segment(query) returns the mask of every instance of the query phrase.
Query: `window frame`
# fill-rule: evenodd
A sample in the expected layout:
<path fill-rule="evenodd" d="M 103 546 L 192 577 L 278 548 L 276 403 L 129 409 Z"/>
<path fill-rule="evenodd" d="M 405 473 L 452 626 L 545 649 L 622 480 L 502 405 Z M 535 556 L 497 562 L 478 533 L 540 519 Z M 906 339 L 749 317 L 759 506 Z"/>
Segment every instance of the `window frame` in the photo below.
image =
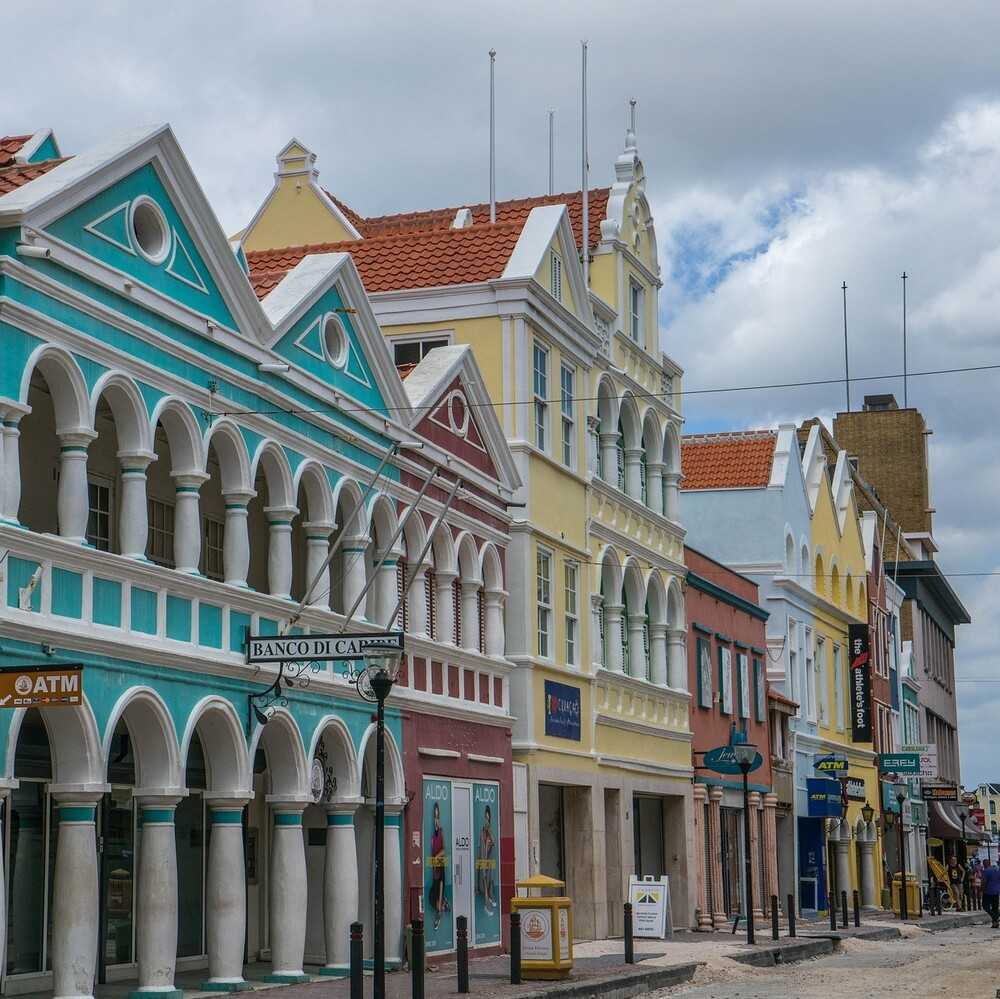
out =
<path fill-rule="evenodd" d="M 147 496 L 147 551 L 149 560 L 154 563 L 172 569 L 175 565 L 174 557 L 175 545 L 175 523 L 176 503 L 168 500 L 163 500 L 153 496 Z M 156 525 L 155 508 L 159 508 L 170 516 L 164 518 L 164 525 L 169 519 L 169 529 L 165 526 L 161 527 Z M 163 537 L 162 546 L 163 554 L 157 555 L 157 538 Z"/>
<path fill-rule="evenodd" d="M 710 710 L 713 705 L 714 692 L 713 688 L 711 642 L 708 637 L 696 636 L 696 672 L 698 688 L 698 703 L 699 707 Z"/>
<path fill-rule="evenodd" d="M 737 688 L 737 702 L 738 718 L 749 720 L 751 716 L 750 700 L 749 655 L 744 652 L 736 652 L 736 663 L 738 690 Z"/>
<path fill-rule="evenodd" d="M 579 564 L 571 560 L 564 560 L 564 616 L 566 664 L 574 666 L 578 665 L 579 652 Z"/>
<path fill-rule="evenodd" d="M 550 352 L 546 346 L 536 340 L 532 343 L 532 380 L 534 407 L 534 446 L 543 453 L 548 453 L 548 393 Z M 539 369 L 539 359 L 544 365 Z"/>
<path fill-rule="evenodd" d="M 201 558 L 202 572 L 207 578 L 217 581 L 223 581 L 225 577 L 225 520 L 207 515 L 202 515 L 202 545 Z M 218 529 L 219 542 L 218 546 L 209 544 L 209 525 Z M 209 562 L 209 553 L 218 551 L 218 570 L 214 570 Z"/>
<path fill-rule="evenodd" d="M 753 676 L 754 711 L 755 721 L 762 724 L 766 719 L 767 713 L 764 667 L 762 659 L 755 655 L 752 660 Z"/>
<path fill-rule="evenodd" d="M 629 313 L 628 336 L 634 343 L 642 345 L 643 340 L 643 333 L 645 305 L 644 298 L 644 288 L 635 278 L 630 276 L 629 281 Z"/>
<path fill-rule="evenodd" d="M 732 651 L 727 645 L 718 645 L 719 659 L 720 713 L 730 716 L 734 715 L 732 661 Z"/>
<path fill-rule="evenodd" d="M 539 658 L 552 659 L 551 649 L 552 641 L 552 568 L 553 556 L 551 551 L 538 547 L 536 551 L 536 652 Z M 544 564 L 545 574 L 541 573 Z M 543 601 L 543 590 L 546 596 Z"/>
<path fill-rule="evenodd" d="M 562 302 L 562 259 L 556 250 L 552 249 L 550 252 L 550 291 L 552 295 L 557 301 Z"/>
<path fill-rule="evenodd" d="M 564 361 L 560 364 L 560 405 L 561 427 L 561 456 L 562 462 L 566 467 L 573 468 L 575 464 L 576 451 L 574 406 L 576 402 L 575 393 L 575 383 L 576 368 Z"/>

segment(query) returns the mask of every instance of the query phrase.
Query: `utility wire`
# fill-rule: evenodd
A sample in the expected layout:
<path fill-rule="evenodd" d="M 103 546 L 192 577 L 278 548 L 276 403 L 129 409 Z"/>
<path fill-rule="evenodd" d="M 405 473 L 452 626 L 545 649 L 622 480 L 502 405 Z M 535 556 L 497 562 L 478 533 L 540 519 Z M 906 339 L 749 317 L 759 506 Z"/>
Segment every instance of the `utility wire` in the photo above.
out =
<path fill-rule="evenodd" d="M 627 396 L 634 398 L 665 399 L 680 396 L 721 394 L 836 385 L 845 384 L 846 378 L 840 377 L 797 381 L 688 389 L 682 389 L 675 392 L 648 392 L 627 390 L 617 395 L 610 395 L 603 398 L 622 400 Z M 274 408 L 258 410 L 245 409 L 213 413 L 215 417 L 235 417 L 249 415 L 290 415 L 297 416 L 360 412 L 371 413 L 371 407 L 330 405 L 316 408 Z M 934 369 L 907 373 L 907 378 L 913 378 L 1000 370 L 1000 363 Z M 529 405 L 540 403 L 557 405 L 563 402 L 562 397 L 538 398 L 534 397 L 524 400 L 500 400 L 481 403 L 466 401 L 469 408 L 494 408 Z M 903 374 L 898 373 L 852 377 L 849 381 L 855 383 L 899 379 Z M 385 406 L 386 411 L 418 410 L 432 410 L 440 404 L 439 400 L 433 403 L 416 406 Z M 571 403 L 600 401 L 601 396 L 581 396 L 570 399 Z"/>

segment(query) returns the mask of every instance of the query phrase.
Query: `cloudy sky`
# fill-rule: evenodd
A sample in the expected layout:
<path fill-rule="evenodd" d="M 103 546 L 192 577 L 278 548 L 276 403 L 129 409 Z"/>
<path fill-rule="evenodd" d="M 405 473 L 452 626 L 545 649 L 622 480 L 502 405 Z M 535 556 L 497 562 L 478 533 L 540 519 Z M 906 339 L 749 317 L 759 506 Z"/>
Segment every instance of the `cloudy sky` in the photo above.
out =
<path fill-rule="evenodd" d="M 639 140 L 661 247 L 663 346 L 685 367 L 688 389 L 837 377 L 842 371 L 841 281 L 848 283 L 852 375 L 871 376 L 901 371 L 900 272 L 908 272 L 910 371 L 1000 363 L 1000 69 L 996 55 L 1000 6 L 990 2 L 784 2 L 482 3 L 192 3 L 33 3 L 7 22 L 2 131 L 54 127 L 66 152 L 83 148 L 104 131 L 165 119 L 173 125 L 227 232 L 243 226 L 269 188 L 274 154 L 294 134 L 318 153 L 322 181 L 363 214 L 468 203 L 488 198 L 488 48 L 497 54 L 498 196 L 541 194 L 547 182 L 547 108 L 556 108 L 557 188 L 579 187 L 579 41 L 590 41 L 590 150 L 593 183 L 607 184 L 622 141 L 627 98 L 638 98 Z M 912 379 L 908 395 L 930 424 L 935 528 L 942 564 L 974 615 L 959 639 L 962 763 L 965 783 L 1000 778 L 995 743 L 1000 707 L 995 631 L 1000 615 L 1000 533 L 997 529 L 997 371 Z M 832 413 L 843 406 L 843 386 L 689 397 L 687 429 L 732 429 Z M 902 391 L 899 379 L 854 385 L 855 402 L 867 391 Z"/>

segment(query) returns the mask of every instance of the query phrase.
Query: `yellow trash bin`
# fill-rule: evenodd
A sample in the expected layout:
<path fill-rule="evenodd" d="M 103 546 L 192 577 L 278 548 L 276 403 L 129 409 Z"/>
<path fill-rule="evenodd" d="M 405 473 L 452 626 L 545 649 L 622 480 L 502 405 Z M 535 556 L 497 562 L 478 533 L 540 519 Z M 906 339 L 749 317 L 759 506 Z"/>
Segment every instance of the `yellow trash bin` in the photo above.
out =
<path fill-rule="evenodd" d="M 906 872 L 906 888 L 907 918 L 914 919 L 918 917 L 921 909 L 921 899 L 920 895 L 921 887 L 915 873 Z M 892 883 L 892 907 L 897 917 L 901 916 L 900 893 L 900 883 L 901 875 L 898 873 L 893 876 Z"/>
<path fill-rule="evenodd" d="M 511 910 L 521 913 L 521 969 L 523 979 L 538 980 L 564 979 L 568 977 L 573 965 L 573 928 L 571 899 L 562 895 L 541 895 L 540 892 L 565 887 L 565 882 L 543 875 L 536 875 L 515 883 L 516 890 L 525 890 L 525 895 L 517 895 L 511 899 Z"/>

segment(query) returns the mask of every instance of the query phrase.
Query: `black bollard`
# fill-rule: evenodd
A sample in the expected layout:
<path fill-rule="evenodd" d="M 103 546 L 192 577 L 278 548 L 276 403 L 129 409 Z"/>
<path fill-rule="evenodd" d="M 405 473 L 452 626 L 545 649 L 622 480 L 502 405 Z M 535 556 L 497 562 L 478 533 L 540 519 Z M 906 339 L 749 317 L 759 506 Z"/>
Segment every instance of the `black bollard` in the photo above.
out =
<path fill-rule="evenodd" d="M 771 901 L 772 940 L 779 940 L 779 912 L 778 897 L 772 894 Z"/>
<path fill-rule="evenodd" d="M 860 907 L 859 892 L 855 889 L 853 892 L 853 905 L 854 927 L 859 928 L 861 924 L 860 919 Z"/>
<path fill-rule="evenodd" d="M 624 903 L 624 955 L 626 964 L 635 964 L 632 915 L 632 903 Z"/>
<path fill-rule="evenodd" d="M 456 919 L 457 953 L 457 974 L 458 982 L 457 993 L 466 995 L 469 991 L 468 946 L 468 921 L 466 916 L 460 914 Z"/>
<path fill-rule="evenodd" d="M 835 897 L 829 897 L 827 898 L 830 920 L 830 930 L 837 930 L 837 906 Z"/>
<path fill-rule="evenodd" d="M 519 911 L 512 911 L 510 915 L 510 984 L 515 985 L 521 984 L 521 919 Z"/>
<path fill-rule="evenodd" d="M 787 912 L 789 932 L 789 937 L 796 937 L 795 914 L 795 900 L 794 895 L 790 893 L 787 897 Z"/>
<path fill-rule="evenodd" d="M 841 890 L 841 914 L 842 920 L 841 924 L 844 929 L 848 926 L 848 909 L 847 894 L 846 890 Z"/>
<path fill-rule="evenodd" d="M 350 999 L 363 999 L 363 925 L 359 922 L 353 922 L 350 927 L 350 948 L 349 952 L 350 970 Z"/>
<path fill-rule="evenodd" d="M 425 993 L 425 940 L 423 920 L 418 917 L 412 920 L 411 927 L 411 951 L 410 955 L 412 999 L 424 999 Z"/>

